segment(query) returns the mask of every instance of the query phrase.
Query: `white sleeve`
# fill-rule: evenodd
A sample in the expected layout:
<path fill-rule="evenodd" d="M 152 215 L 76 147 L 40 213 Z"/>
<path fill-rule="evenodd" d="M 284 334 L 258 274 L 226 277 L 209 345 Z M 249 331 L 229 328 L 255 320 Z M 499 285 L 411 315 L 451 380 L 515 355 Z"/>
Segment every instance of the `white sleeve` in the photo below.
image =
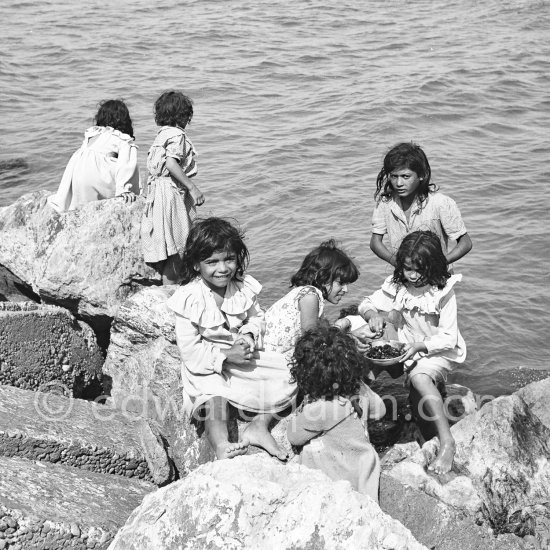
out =
<path fill-rule="evenodd" d="M 182 315 L 176 314 L 175 330 L 178 347 L 185 367 L 193 374 L 210 374 L 214 372 L 222 373 L 223 363 L 226 357 L 218 346 L 204 340 L 200 334 L 196 325 Z"/>
<path fill-rule="evenodd" d="M 452 289 L 443 299 L 441 306 L 439 317 L 439 323 L 437 333 L 423 341 L 429 354 L 440 352 L 453 349 L 458 345 L 458 332 L 457 309 L 457 305 L 455 293 Z"/>
<path fill-rule="evenodd" d="M 134 144 L 124 140 L 121 140 L 118 153 L 115 178 L 115 196 L 118 196 L 125 192 L 132 191 L 135 181 L 139 180 L 139 177 L 137 161 L 137 148 Z"/>
<path fill-rule="evenodd" d="M 362 317 L 367 311 L 384 312 L 388 312 L 394 309 L 394 297 L 381 288 L 363 300 L 358 307 L 358 312 Z"/>

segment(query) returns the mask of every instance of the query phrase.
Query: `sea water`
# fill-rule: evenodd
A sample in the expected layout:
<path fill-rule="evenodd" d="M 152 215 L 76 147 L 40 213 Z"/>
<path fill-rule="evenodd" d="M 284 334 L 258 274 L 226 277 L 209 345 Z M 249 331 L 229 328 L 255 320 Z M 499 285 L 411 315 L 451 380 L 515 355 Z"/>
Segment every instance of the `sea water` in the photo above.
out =
<path fill-rule="evenodd" d="M 342 0 L 335 2 L 265 0 L 220 2 L 213 0 L 177 1 L 123 0 L 107 3 L 96 0 L 44 0 L 40 2 L 2 1 L 0 81 L 0 206 L 8 205 L 25 193 L 41 189 L 55 190 L 71 153 L 78 147 L 101 99 L 122 98 L 129 104 L 144 178 L 146 153 L 156 133 L 152 102 L 166 89 L 179 88 L 194 99 L 195 115 L 187 133 L 199 151 L 199 174 L 195 180 L 207 197 L 199 214 L 232 217 L 245 229 L 252 260 L 249 271 L 263 283 L 262 304 L 267 307 L 288 290 L 288 281 L 307 252 L 322 241 L 334 236 L 357 262 L 362 273 L 341 306 L 354 304 L 378 287 L 391 270 L 368 249 L 376 176 L 386 151 L 398 141 L 414 141 L 423 147 L 430 160 L 434 182 L 458 203 L 473 243 L 473 250 L 454 266 L 464 279 L 457 289 L 460 327 L 468 346 L 468 357 L 451 378 L 481 394 L 504 395 L 548 373 L 549 246 L 550 76 L 550 2 L 521 0 L 419 0 Z M 337 318 L 339 307 L 327 307 L 328 318 Z"/>

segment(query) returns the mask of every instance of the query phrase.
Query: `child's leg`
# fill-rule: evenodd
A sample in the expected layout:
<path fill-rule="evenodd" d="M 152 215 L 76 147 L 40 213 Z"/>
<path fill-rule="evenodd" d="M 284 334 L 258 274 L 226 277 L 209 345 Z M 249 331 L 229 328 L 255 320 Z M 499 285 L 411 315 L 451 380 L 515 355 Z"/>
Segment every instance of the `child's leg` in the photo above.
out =
<path fill-rule="evenodd" d="M 228 419 L 228 404 L 225 398 L 219 397 L 214 397 L 206 402 L 204 412 L 205 432 L 209 442 L 215 452 L 218 459 L 228 458 L 232 458 L 239 455 L 247 453 L 249 442 L 244 440 L 240 442 L 234 443 L 229 442 L 227 425 Z"/>
<path fill-rule="evenodd" d="M 279 459 L 285 461 L 288 457 L 288 453 L 281 447 L 280 447 L 271 434 L 269 430 L 269 426 L 274 416 L 273 414 L 265 413 L 259 413 L 254 418 L 246 427 L 243 432 L 243 438 L 247 440 L 252 445 L 262 448 L 272 455 Z"/>
<path fill-rule="evenodd" d="M 411 385 L 411 400 L 415 400 L 412 394 L 414 389 L 420 397 L 418 409 L 418 414 L 421 419 L 434 427 L 440 442 L 439 453 L 433 462 L 429 465 L 429 469 L 433 470 L 437 473 L 446 473 L 450 471 L 452 467 L 455 451 L 455 444 L 454 439 L 451 433 L 449 424 L 445 414 L 443 400 L 431 377 L 423 373 L 419 373 L 412 376 L 410 381 Z"/>
<path fill-rule="evenodd" d="M 162 267 L 162 281 L 163 285 L 169 285 L 178 284 L 181 280 L 182 259 L 179 254 L 174 254 L 166 259 Z"/>

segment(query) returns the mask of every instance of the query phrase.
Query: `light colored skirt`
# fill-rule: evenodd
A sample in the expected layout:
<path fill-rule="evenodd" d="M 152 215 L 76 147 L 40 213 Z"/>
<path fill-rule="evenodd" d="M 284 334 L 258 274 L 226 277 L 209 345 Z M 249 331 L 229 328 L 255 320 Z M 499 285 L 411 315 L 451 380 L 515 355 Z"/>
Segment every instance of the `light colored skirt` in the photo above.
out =
<path fill-rule="evenodd" d="M 196 211 L 190 194 L 175 187 L 171 177 L 159 177 L 149 181 L 146 203 L 141 225 L 141 237 L 144 262 L 153 263 L 165 260 L 169 257 L 183 252 L 191 224 L 196 216 Z"/>
<path fill-rule="evenodd" d="M 241 367 L 232 365 L 224 369 L 221 374 L 214 372 L 207 375 L 196 375 L 188 371 L 184 364 L 182 368 L 182 379 L 184 394 L 184 406 L 187 413 L 201 418 L 201 406 L 214 397 L 221 397 L 225 399 L 236 408 L 253 413 L 273 413 L 281 411 L 294 403 L 297 395 L 297 385 L 290 382 L 290 374 L 285 357 L 278 353 L 259 351 L 255 351 L 249 365 Z"/>

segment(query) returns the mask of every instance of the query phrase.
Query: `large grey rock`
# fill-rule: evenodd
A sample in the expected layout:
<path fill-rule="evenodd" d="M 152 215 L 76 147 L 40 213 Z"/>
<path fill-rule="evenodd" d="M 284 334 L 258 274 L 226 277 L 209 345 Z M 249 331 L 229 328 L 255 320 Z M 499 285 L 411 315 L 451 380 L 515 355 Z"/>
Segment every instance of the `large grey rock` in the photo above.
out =
<path fill-rule="evenodd" d="M 47 205 L 48 191 L 39 191 L 23 195 L 10 206 L 0 208 L 0 264 L 30 286 L 34 292 L 47 301 L 66 307 L 79 316 L 86 319 L 109 319 L 115 316 L 120 304 L 134 290 L 134 286 L 159 280 L 158 274 L 143 262 L 139 233 L 144 201 L 142 197 L 130 205 L 118 198 L 92 202 L 77 210 L 59 214 Z"/>
<path fill-rule="evenodd" d="M 0 456 L 0 548 L 35 550 L 60 550 L 64 548 L 93 549 L 105 549 L 133 510 L 141 503 L 144 496 L 153 490 L 155 486 L 138 480 L 95 473 L 61 465 Z"/>
<path fill-rule="evenodd" d="M 457 450 L 453 472 L 445 476 L 435 476 L 426 472 L 426 467 L 437 451 L 437 440 L 429 441 L 420 449 L 416 443 L 398 446 L 391 450 L 383 460 L 385 474 L 407 486 L 434 497 L 457 512 L 461 512 L 491 527 L 495 533 L 514 533 L 521 536 L 536 536 L 541 542 L 546 535 L 550 519 L 550 431 L 541 421 L 540 417 L 545 417 L 550 406 L 546 393 L 535 398 L 536 393 L 530 390 L 493 400 L 476 413 L 467 417 L 451 428 L 457 444 Z M 533 397 L 530 406 L 519 396 L 523 393 Z M 539 416 L 534 415 L 533 410 L 537 410 Z"/>
<path fill-rule="evenodd" d="M 177 286 L 145 287 L 130 297 L 121 305 L 113 322 L 110 343 L 103 369 L 104 375 L 110 377 L 110 404 L 115 408 L 140 415 L 158 424 L 162 435 L 167 441 L 169 454 L 180 476 L 185 475 L 200 464 L 212 460 L 214 456 L 199 427 L 192 423 L 184 411 L 183 394 L 181 383 L 181 357 L 175 340 L 174 315 L 166 306 L 166 301 L 175 290 Z"/>
<path fill-rule="evenodd" d="M 53 389 L 75 397 L 81 397 L 94 386 L 98 386 L 104 359 L 93 331 L 86 323 L 76 320 L 70 312 L 58 306 L 37 304 L 28 302 L 0 302 L 0 383 L 12 385 L 25 389 L 48 391 Z"/>
<path fill-rule="evenodd" d="M 148 463 L 148 457 L 158 455 L 152 467 L 166 459 L 166 454 L 161 444 L 156 441 L 143 441 L 143 418 L 85 400 L 69 398 L 51 393 L 34 392 L 0 384 L 0 454 L 62 464 L 95 472 L 142 479 L 160 484 L 168 479 L 160 479 L 154 475 Z"/>
<path fill-rule="evenodd" d="M 147 496 L 118 533 L 110 546 L 109 550 L 123 550 L 151 548 L 169 550 L 176 548 L 223 550 L 246 549 L 311 549 L 418 550 L 427 548 L 415 540 L 408 529 L 382 512 L 377 504 L 369 497 L 355 492 L 347 481 L 333 482 L 321 472 L 298 465 L 283 465 L 272 459 L 261 456 L 243 456 L 202 465 L 185 478 Z"/>
<path fill-rule="evenodd" d="M 537 416 L 546 427 L 550 429 L 550 408 L 549 404 L 550 398 L 550 377 L 546 378 L 546 379 L 530 383 L 517 391 L 516 394 L 523 399 L 530 408 L 531 412 Z"/>

